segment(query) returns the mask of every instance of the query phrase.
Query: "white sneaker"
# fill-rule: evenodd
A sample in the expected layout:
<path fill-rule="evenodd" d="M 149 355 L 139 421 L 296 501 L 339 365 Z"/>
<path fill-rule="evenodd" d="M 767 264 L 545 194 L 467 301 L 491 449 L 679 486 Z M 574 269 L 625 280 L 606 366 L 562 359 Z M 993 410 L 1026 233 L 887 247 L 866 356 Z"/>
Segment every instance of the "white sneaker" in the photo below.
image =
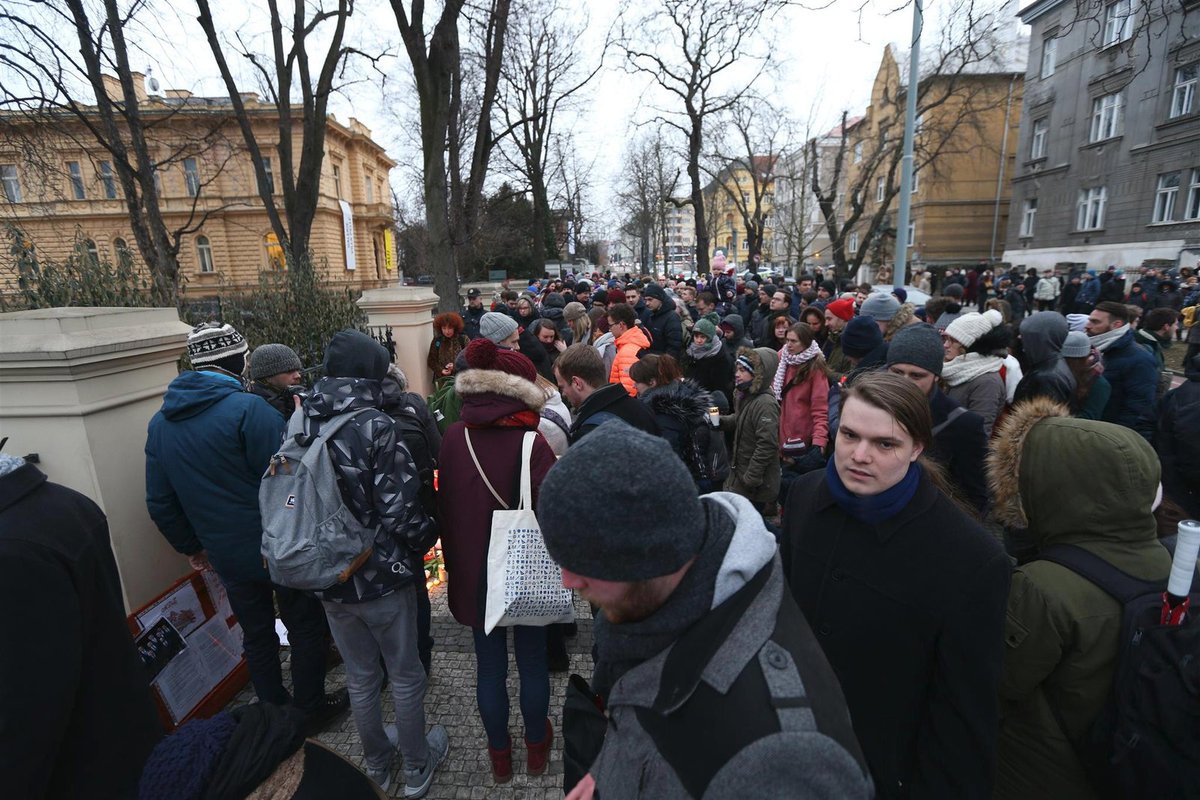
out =
<path fill-rule="evenodd" d="M 406 764 L 404 770 L 406 784 L 404 794 L 405 798 L 420 798 L 425 796 L 431 786 L 434 774 L 439 766 L 446 760 L 449 750 L 449 742 L 448 735 L 444 727 L 440 725 L 434 725 L 427 735 L 427 741 L 429 748 L 429 755 L 425 764 L 422 768 L 411 768 Z"/>

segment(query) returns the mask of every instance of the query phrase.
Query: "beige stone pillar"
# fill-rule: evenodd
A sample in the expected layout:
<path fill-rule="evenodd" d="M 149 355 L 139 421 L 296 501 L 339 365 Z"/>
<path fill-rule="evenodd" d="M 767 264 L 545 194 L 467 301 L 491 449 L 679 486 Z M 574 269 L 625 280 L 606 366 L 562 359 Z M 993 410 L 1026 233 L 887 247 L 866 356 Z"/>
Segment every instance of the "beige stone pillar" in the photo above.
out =
<path fill-rule="evenodd" d="M 149 518 L 145 503 L 145 440 L 148 421 L 158 409 L 167 384 L 177 375 L 176 361 L 184 350 L 189 326 L 179 321 L 175 309 L 93 308 L 58 308 L 0 314 L 0 438 L 10 437 L 4 451 L 17 456 L 38 453 L 39 467 L 51 480 L 74 489 L 93 499 L 107 516 L 127 609 L 140 607 L 190 570 L 185 558 L 172 549 Z"/>
<path fill-rule="evenodd" d="M 357 303 L 368 316 L 368 326 L 390 326 L 396 346 L 396 362 L 407 376 L 411 390 L 425 397 L 432 393 L 432 377 L 426 365 L 427 354 L 433 338 L 432 321 L 433 313 L 439 298 L 430 287 L 394 285 L 364 292 Z"/>

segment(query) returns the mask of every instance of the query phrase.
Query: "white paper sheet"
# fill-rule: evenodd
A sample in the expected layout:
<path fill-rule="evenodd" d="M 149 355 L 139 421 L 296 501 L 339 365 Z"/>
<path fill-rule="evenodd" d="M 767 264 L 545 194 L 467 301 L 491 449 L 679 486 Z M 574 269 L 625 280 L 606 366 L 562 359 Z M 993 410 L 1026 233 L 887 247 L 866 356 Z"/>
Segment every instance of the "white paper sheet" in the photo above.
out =
<path fill-rule="evenodd" d="M 174 722 L 177 723 L 201 703 L 210 692 L 236 668 L 241 658 L 240 627 L 235 631 L 230 629 L 222 617 L 214 617 L 186 637 L 187 649 L 177 655 L 159 674 L 154 682 Z"/>
<path fill-rule="evenodd" d="M 161 618 L 166 617 L 185 638 L 204 623 L 205 617 L 197 592 L 191 582 L 185 582 L 169 594 L 139 614 L 137 618 L 142 630 L 146 630 Z"/>

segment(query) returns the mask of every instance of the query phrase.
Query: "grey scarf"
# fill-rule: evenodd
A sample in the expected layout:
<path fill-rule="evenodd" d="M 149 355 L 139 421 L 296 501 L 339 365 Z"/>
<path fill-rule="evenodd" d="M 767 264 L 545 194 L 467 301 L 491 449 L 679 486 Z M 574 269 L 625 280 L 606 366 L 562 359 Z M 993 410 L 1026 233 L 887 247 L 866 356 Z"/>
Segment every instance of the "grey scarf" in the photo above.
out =
<path fill-rule="evenodd" d="M 693 360 L 699 360 L 713 356 L 719 353 L 722 348 L 722 341 L 720 335 L 711 337 L 704 345 L 698 345 L 693 341 L 687 348 L 687 353 Z"/>
<path fill-rule="evenodd" d="M 659 609 L 646 619 L 636 622 L 613 625 L 600 612 L 596 618 L 594 632 L 598 657 L 592 684 L 593 690 L 606 698 L 617 680 L 628 671 L 666 649 L 711 609 L 716 578 L 733 537 L 736 523 L 719 504 L 705 502 L 703 506 L 706 514 L 706 538 L 696 559 L 676 589 Z"/>

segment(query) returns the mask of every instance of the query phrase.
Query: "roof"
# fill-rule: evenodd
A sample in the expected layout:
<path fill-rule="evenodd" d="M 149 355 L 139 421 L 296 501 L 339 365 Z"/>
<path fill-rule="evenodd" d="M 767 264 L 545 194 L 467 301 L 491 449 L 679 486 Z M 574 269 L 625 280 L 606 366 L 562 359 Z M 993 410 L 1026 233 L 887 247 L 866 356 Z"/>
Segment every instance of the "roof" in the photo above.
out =
<path fill-rule="evenodd" d="M 1045 14 L 1063 4 L 1067 0 L 1037 0 L 1018 12 L 1018 17 L 1026 24 L 1031 24 L 1036 18 Z"/>
<path fill-rule="evenodd" d="M 857 116 L 849 117 L 845 120 L 845 130 L 851 130 L 866 118 L 862 114 Z M 822 138 L 841 138 L 843 131 L 843 126 L 839 124 L 827 132 Z"/>
<path fill-rule="evenodd" d="M 947 62 L 948 70 L 944 70 L 942 74 L 971 75 L 995 75 L 1024 74 L 1027 70 L 1030 41 L 1028 36 L 1021 36 L 1010 42 L 997 45 L 991 53 L 974 60 L 960 69 L 952 60 Z M 909 60 L 909 50 L 902 50 L 897 43 L 890 43 L 887 48 L 898 67 L 900 87 L 908 86 Z M 921 73 L 922 80 L 933 77 L 935 66 L 933 58 L 927 55 L 922 56 Z"/>

